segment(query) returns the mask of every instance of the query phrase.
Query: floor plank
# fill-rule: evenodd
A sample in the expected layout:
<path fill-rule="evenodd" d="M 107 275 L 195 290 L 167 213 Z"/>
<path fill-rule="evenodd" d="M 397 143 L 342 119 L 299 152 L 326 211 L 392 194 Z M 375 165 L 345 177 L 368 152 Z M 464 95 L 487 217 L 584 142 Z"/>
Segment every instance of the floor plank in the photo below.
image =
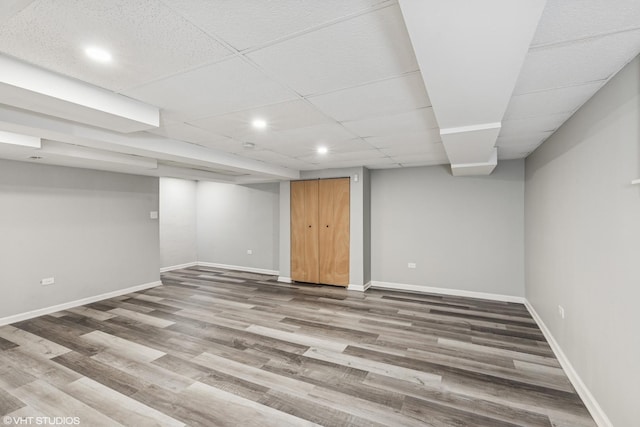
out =
<path fill-rule="evenodd" d="M 359 293 L 336 287 L 279 283 L 271 276 L 206 267 L 193 267 L 162 273 L 162 286 L 0 327 L 0 415 L 17 417 L 40 416 L 78 416 L 82 425 L 177 426 L 295 425 L 360 426 L 402 425 L 406 426 L 595 427 L 595 423 L 571 385 L 539 328 L 522 304 L 439 295 L 376 290 Z"/>

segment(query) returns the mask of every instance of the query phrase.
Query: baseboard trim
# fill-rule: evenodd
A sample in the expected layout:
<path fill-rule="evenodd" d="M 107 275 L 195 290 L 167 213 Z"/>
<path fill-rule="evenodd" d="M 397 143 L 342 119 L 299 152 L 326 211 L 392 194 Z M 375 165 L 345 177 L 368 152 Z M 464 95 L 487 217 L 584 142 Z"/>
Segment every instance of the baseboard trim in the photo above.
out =
<path fill-rule="evenodd" d="M 291 284 L 292 283 L 293 283 L 292 279 L 290 277 L 280 276 L 279 276 L 277 280 L 278 282 Z"/>
<path fill-rule="evenodd" d="M 279 276 L 279 271 L 259 268 L 250 267 L 234 265 L 221 264 L 217 263 L 205 262 L 198 261 L 197 264 L 199 266 L 225 269 L 256 273 L 275 276 Z"/>
<path fill-rule="evenodd" d="M 2 318 L 0 318 L 0 326 L 2 326 L 30 319 L 41 316 L 76 307 L 96 302 L 115 297 L 127 294 L 144 290 L 162 285 L 161 280 L 152 282 L 106 293 L 77 300 L 48 307 L 31 311 L 10 316 Z"/>
<path fill-rule="evenodd" d="M 528 300 L 525 299 L 525 305 L 531 315 L 540 328 L 567 376 L 590 413 L 596 423 L 600 427 L 613 427 L 613 425 L 604 411 L 582 380 L 542 319 Z"/>
<path fill-rule="evenodd" d="M 192 262 L 161 268 L 159 272 L 166 272 L 174 270 L 186 268 L 191 267 L 198 265 L 199 264 L 196 261 Z"/>
<path fill-rule="evenodd" d="M 355 284 L 349 284 L 347 288 L 347 290 L 355 291 L 364 292 L 372 286 L 372 282 L 370 281 L 363 285 Z"/>
<path fill-rule="evenodd" d="M 371 281 L 371 288 L 407 291 L 421 293 L 430 293 L 454 296 L 466 297 L 491 300 L 504 302 L 525 303 L 525 298 L 516 296 L 461 290 L 407 284 L 376 281 Z"/>

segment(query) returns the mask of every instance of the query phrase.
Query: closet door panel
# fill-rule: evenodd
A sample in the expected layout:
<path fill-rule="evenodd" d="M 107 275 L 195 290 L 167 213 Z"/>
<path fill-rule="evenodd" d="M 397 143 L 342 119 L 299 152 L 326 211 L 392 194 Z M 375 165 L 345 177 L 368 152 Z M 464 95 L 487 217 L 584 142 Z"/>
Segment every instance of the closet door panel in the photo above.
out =
<path fill-rule="evenodd" d="M 291 185 L 291 277 L 295 281 L 319 283 L 318 255 L 318 181 L 293 181 Z"/>
<path fill-rule="evenodd" d="M 349 211 L 350 201 L 350 179 L 346 178 L 321 180 L 319 184 L 319 216 L 320 222 L 319 249 L 320 266 L 319 277 L 320 283 L 347 286 L 349 282 L 349 255 L 350 233 L 350 215 Z"/>
<path fill-rule="evenodd" d="M 311 181 L 304 181 L 305 189 L 305 223 L 304 266 L 306 274 L 306 282 L 315 283 L 320 283 L 319 272 L 319 220 L 318 216 L 319 190 L 319 184 L 316 179 Z"/>

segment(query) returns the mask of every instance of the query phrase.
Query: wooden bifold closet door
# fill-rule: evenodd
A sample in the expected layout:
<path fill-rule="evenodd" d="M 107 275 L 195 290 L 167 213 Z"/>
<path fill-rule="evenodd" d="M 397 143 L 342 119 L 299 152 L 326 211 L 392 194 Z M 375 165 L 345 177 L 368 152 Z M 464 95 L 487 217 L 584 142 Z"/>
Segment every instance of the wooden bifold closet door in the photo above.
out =
<path fill-rule="evenodd" d="M 349 245 L 350 233 L 349 216 L 350 178 L 297 181 L 291 183 L 291 278 L 296 281 L 346 286 L 349 282 Z"/>

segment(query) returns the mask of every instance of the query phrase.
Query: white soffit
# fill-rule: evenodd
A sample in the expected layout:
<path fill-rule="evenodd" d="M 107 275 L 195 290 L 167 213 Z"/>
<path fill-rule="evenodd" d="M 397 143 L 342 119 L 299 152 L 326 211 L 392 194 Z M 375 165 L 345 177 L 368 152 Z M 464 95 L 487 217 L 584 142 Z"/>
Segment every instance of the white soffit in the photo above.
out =
<path fill-rule="evenodd" d="M 8 132 L 0 131 L 0 143 L 8 144 L 27 147 L 34 148 L 41 148 L 41 139 L 37 137 L 19 134 Z"/>
<path fill-rule="evenodd" d="M 476 173 L 487 174 L 491 172 L 497 160 L 495 144 L 500 126 L 546 1 L 540 0 L 513 1 L 509 0 L 488 0 L 480 2 L 464 0 L 455 0 L 444 2 L 427 2 L 420 0 L 400 0 L 400 4 L 410 37 L 441 133 L 443 142 L 455 175 Z"/>
<path fill-rule="evenodd" d="M 61 75 L 50 72 L 0 54 L 0 97 L 2 103 L 28 110 L 120 132 L 131 132 L 151 129 L 159 126 L 159 109 L 155 107 Z"/>

